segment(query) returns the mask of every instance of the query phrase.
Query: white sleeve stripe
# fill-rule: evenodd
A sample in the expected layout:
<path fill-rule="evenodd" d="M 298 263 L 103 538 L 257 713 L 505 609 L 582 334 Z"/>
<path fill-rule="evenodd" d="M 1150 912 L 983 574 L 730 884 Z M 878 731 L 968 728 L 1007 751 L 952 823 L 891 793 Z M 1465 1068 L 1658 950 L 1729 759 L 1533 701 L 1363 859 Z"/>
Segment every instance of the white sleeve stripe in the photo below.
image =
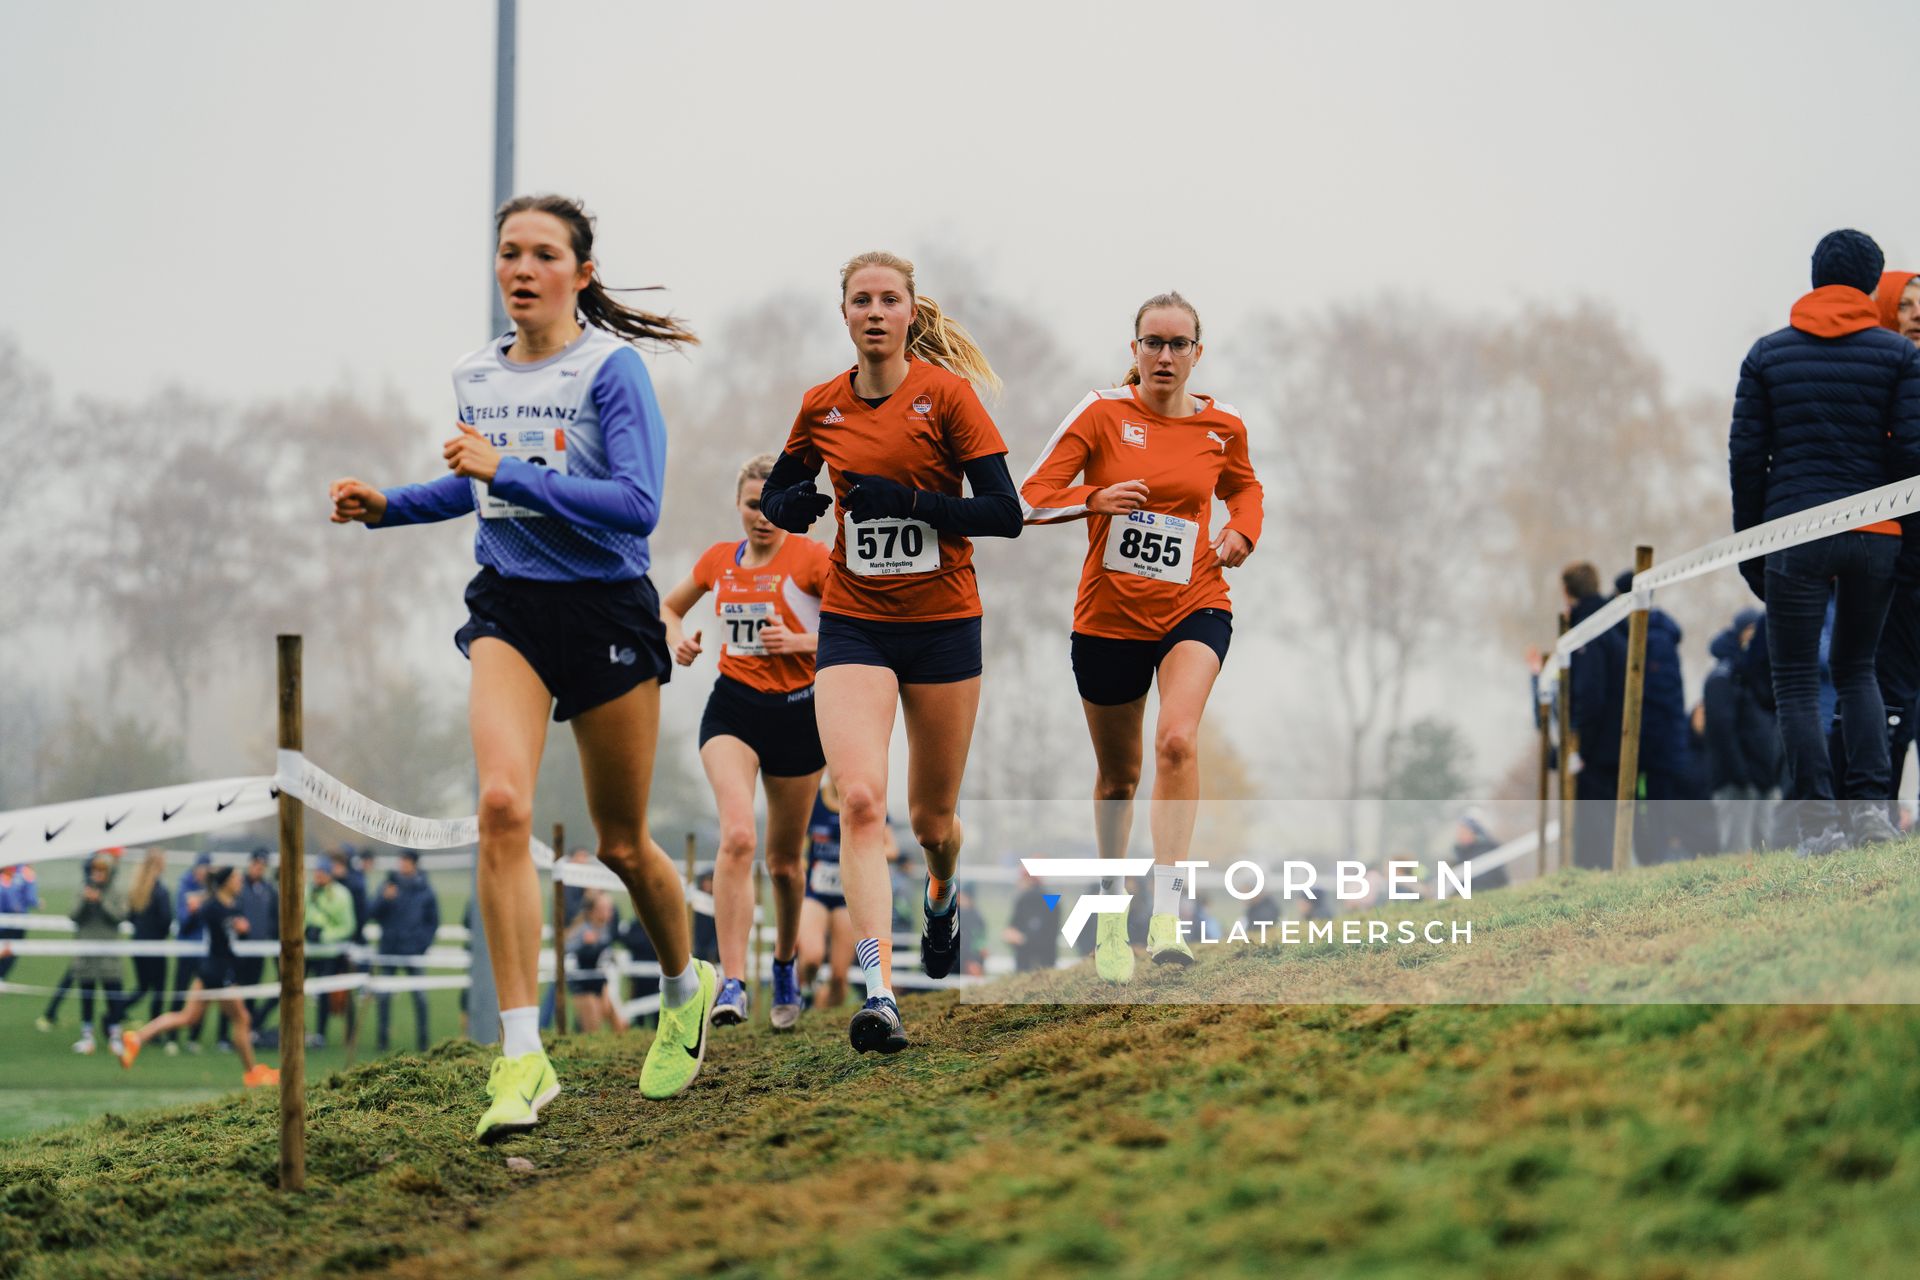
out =
<path fill-rule="evenodd" d="M 1023 502 L 1023 519 L 1030 523 L 1046 523 L 1078 518 L 1089 514 L 1089 508 L 1084 504 L 1071 507 L 1049 508 L 1034 508 Z"/>
<path fill-rule="evenodd" d="M 1066 432 L 1081 415 L 1100 398 L 1100 393 L 1096 391 L 1087 394 L 1064 418 L 1049 439 L 1019 487 L 1023 489 L 1048 459 Z M 1029 509 L 1023 498 L 1023 509 Z"/>

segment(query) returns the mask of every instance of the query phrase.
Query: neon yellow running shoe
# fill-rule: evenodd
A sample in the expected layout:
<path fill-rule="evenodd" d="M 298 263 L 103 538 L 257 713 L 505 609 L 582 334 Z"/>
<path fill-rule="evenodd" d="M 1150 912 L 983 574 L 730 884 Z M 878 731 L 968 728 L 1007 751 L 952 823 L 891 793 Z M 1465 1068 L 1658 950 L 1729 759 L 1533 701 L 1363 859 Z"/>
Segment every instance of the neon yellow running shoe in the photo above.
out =
<path fill-rule="evenodd" d="M 1098 916 L 1095 958 L 1098 976 L 1109 983 L 1122 984 L 1130 982 L 1134 974 L 1135 957 L 1128 938 L 1127 917 L 1123 914 L 1102 913 Z"/>
<path fill-rule="evenodd" d="M 561 1092 L 554 1069 L 543 1050 L 512 1058 L 496 1057 L 493 1061 L 486 1090 L 492 1102 L 476 1127 L 475 1137 L 482 1142 L 489 1142 L 530 1130 L 537 1123 L 539 1110 Z"/>
<path fill-rule="evenodd" d="M 1180 932 L 1178 915 L 1171 913 L 1155 913 L 1150 918 L 1148 936 L 1148 950 L 1150 958 L 1157 964 L 1192 965 L 1195 961 L 1194 953 Z"/>
<path fill-rule="evenodd" d="M 647 1099 L 660 1100 L 672 1097 L 686 1089 L 699 1074 L 707 1044 L 707 1031 L 718 985 L 714 969 L 707 961 L 695 959 L 699 979 L 699 993 L 695 998 L 678 1007 L 661 1009 L 658 1030 L 645 1058 L 640 1077 L 641 1094 Z"/>

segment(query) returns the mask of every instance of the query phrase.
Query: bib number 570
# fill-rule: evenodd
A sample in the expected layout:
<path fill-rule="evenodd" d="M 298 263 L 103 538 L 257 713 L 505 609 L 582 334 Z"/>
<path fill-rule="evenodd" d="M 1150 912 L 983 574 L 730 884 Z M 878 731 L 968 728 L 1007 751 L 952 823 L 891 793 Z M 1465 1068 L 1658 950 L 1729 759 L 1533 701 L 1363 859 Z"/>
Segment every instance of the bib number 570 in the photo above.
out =
<path fill-rule="evenodd" d="M 896 556 L 911 558 L 919 556 L 924 550 L 925 540 L 922 526 L 914 523 L 902 526 L 873 527 L 856 525 L 856 552 L 861 559 L 870 561 L 892 559 Z"/>

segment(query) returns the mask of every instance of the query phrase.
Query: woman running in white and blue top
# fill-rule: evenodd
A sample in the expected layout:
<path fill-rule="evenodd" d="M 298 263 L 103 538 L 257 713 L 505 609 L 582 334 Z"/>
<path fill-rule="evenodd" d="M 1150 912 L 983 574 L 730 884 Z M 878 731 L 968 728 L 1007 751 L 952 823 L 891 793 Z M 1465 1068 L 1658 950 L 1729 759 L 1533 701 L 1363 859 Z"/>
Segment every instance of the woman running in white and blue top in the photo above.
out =
<path fill-rule="evenodd" d="M 664 1099 L 686 1089 L 701 1068 L 715 984 L 712 966 L 692 958 L 683 889 L 671 862 L 648 834 L 647 810 L 658 728 L 660 690 L 672 668 L 649 570 L 648 536 L 658 523 L 665 466 L 665 430 L 644 363 L 628 341 L 697 342 L 679 323 L 616 302 L 595 276 L 592 221 L 578 202 L 557 196 L 517 197 L 497 211 L 496 279 L 515 327 L 454 367 L 459 432 L 443 446 L 447 477 L 381 491 L 350 477 L 333 483 L 334 522 L 386 527 L 448 519 L 477 510 L 476 556 L 482 567 L 465 592 L 471 617 L 454 638 L 472 664 L 470 723 L 480 787 L 479 901 L 501 1010 L 503 1045 L 486 1088 L 491 1101 L 475 1131 L 483 1141 L 530 1128 L 560 1087 L 537 1034 L 537 996 L 542 897 L 530 850 L 534 789 L 549 716 L 572 722 L 601 859 L 624 880 L 666 975 L 660 1027 L 640 1075 L 643 1096 Z"/>

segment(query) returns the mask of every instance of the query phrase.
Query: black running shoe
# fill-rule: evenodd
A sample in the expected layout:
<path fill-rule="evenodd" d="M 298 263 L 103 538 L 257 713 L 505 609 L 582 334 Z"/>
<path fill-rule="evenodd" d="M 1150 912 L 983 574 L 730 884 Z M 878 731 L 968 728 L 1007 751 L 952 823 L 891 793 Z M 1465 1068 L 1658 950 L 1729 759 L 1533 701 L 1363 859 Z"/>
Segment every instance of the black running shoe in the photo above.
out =
<path fill-rule="evenodd" d="M 852 1046 L 861 1053 L 876 1051 L 883 1054 L 893 1054 L 909 1047 L 896 1003 L 890 996 L 876 996 L 868 999 L 851 1020 L 849 1031 Z"/>
<path fill-rule="evenodd" d="M 926 903 L 923 896 L 924 923 L 920 943 L 920 953 L 923 971 L 931 978 L 945 978 L 955 967 L 960 952 L 960 915 L 958 889 L 956 884 L 952 889 L 953 898 L 949 909 L 943 916 L 926 909 Z"/>

